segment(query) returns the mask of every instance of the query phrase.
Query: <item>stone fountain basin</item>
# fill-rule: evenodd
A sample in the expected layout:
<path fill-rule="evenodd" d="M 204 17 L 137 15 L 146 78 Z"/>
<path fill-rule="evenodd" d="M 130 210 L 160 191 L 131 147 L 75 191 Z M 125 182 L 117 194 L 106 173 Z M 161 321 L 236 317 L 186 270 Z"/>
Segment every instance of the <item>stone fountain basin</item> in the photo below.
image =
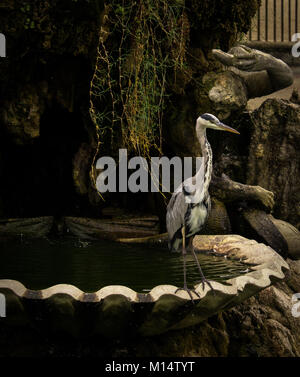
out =
<path fill-rule="evenodd" d="M 125 286 L 115 285 L 105 287 L 94 293 L 85 293 L 73 285 L 63 284 L 56 285 L 42 290 L 29 290 L 20 282 L 13 280 L 0 280 L 0 293 L 4 293 L 6 300 L 6 318 L 0 318 L 0 323 L 10 326 L 32 326 L 48 333 L 58 333 L 69 334 L 75 337 L 86 337 L 95 336 L 112 337 L 134 336 L 138 335 L 147 336 L 156 335 L 175 329 L 180 329 L 195 325 L 215 314 L 239 304 L 246 299 L 279 280 L 284 279 L 289 267 L 282 257 L 269 247 L 261 243 L 236 235 L 221 235 L 217 236 L 195 236 L 194 245 L 199 251 L 214 249 L 216 253 L 221 254 L 228 258 L 236 258 L 252 265 L 251 269 L 248 273 L 228 280 L 223 284 L 211 281 L 215 293 L 206 285 L 204 291 L 200 283 L 194 287 L 200 296 L 200 300 L 195 294 L 193 303 L 186 291 L 179 291 L 175 294 L 177 287 L 173 285 L 160 285 L 155 287 L 147 294 L 139 293 Z"/>

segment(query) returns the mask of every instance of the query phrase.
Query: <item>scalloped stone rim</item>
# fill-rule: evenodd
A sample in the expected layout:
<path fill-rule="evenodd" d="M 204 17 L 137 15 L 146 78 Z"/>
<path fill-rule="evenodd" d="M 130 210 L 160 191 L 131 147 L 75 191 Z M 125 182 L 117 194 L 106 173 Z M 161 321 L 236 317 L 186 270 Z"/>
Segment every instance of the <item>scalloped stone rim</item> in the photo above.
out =
<path fill-rule="evenodd" d="M 229 258 L 236 258 L 241 259 L 246 263 L 253 264 L 252 271 L 232 279 L 227 280 L 225 285 L 211 280 L 215 293 L 212 297 L 225 295 L 231 297 L 236 296 L 243 292 L 243 297 L 247 298 L 272 284 L 271 276 L 276 280 L 284 279 L 285 275 L 284 271 L 289 270 L 289 267 L 282 257 L 269 247 L 261 243 L 236 235 L 219 235 L 217 236 L 196 236 L 194 240 L 194 247 L 200 251 L 203 250 L 213 249 L 217 252 Z M 139 293 L 125 286 L 117 285 L 105 286 L 98 291 L 93 293 L 87 293 L 72 285 L 64 284 L 60 284 L 41 290 L 34 291 L 26 288 L 21 282 L 13 280 L 3 279 L 0 282 L 0 289 L 8 289 L 15 293 L 19 298 L 36 299 L 46 299 L 58 294 L 65 294 L 80 302 L 99 302 L 109 296 L 114 295 L 121 295 L 131 302 L 137 303 L 150 302 L 157 302 L 163 295 L 171 295 L 181 299 L 191 301 L 187 292 L 181 290 L 174 294 L 178 287 L 171 285 L 160 285 L 153 288 L 149 293 L 145 294 Z M 201 284 L 199 284 L 194 287 L 202 300 L 211 290 L 206 284 L 203 291 Z M 246 291 L 247 286 L 252 286 L 248 295 Z M 193 293 L 194 301 L 199 300 L 198 296 Z"/>

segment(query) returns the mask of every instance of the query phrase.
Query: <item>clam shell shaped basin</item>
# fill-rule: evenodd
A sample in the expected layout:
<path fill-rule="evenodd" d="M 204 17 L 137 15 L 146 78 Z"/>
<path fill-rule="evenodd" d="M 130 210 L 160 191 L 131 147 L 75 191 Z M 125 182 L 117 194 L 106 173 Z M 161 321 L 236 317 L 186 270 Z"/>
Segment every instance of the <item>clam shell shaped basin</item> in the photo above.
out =
<path fill-rule="evenodd" d="M 94 293 L 85 293 L 73 285 L 61 284 L 37 291 L 27 289 L 22 283 L 14 280 L 0 280 L 0 292 L 4 295 L 6 302 L 6 316 L 0 319 L 1 323 L 16 326 L 33 326 L 47 332 L 69 334 L 75 337 L 85 337 L 94 336 L 113 337 L 143 335 L 147 336 L 160 334 L 173 329 L 180 329 L 197 324 L 216 313 L 227 309 L 239 304 L 246 299 L 279 280 L 284 279 L 285 275 L 289 268 L 284 259 L 272 249 L 264 244 L 235 235 L 224 235 L 220 236 L 195 236 L 194 245 L 197 250 L 212 250 L 229 258 L 235 258 L 251 265 L 250 272 L 228 280 L 223 284 L 211 281 L 214 292 L 206 285 L 203 291 L 201 284 L 194 287 L 199 296 L 200 300 L 195 294 L 193 303 L 187 292 L 181 290 L 175 293 L 177 287 L 173 285 L 160 285 L 155 287 L 147 294 L 138 293 L 128 287 L 119 285 L 107 286 Z"/>

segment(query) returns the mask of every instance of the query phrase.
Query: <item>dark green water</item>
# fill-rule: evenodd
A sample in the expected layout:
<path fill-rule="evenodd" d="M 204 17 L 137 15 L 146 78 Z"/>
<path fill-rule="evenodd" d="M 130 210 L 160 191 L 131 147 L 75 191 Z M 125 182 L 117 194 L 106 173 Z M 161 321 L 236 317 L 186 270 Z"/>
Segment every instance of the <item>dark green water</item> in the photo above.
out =
<path fill-rule="evenodd" d="M 153 247 L 137 245 L 127 245 L 104 241 L 97 241 L 87 242 L 72 238 L 51 240 L 47 239 L 8 241 L 0 244 L 0 279 L 9 279 L 18 280 L 31 289 L 43 289 L 61 283 L 72 284 L 87 292 L 94 292 L 107 285 L 124 285 L 140 292 L 146 292 L 161 284 L 170 284 L 182 287 L 183 281 L 183 265 L 181 255 L 172 253 L 165 247 Z M 199 254 L 199 260 L 204 273 L 207 279 L 222 282 L 228 279 L 245 273 L 249 266 L 241 262 L 228 260 L 223 257 Z M 190 285 L 197 283 L 200 279 L 196 265 L 192 255 L 187 255 L 187 278 Z"/>

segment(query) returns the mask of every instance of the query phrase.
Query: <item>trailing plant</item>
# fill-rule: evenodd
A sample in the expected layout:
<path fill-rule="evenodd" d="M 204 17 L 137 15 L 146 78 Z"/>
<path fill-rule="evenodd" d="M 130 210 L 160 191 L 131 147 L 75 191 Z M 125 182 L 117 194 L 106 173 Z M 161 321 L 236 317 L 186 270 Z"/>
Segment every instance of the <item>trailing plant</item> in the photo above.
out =
<path fill-rule="evenodd" d="M 163 0 L 140 0 L 129 2 L 122 0 L 113 0 L 106 6 L 99 40 L 98 53 L 95 71 L 91 86 L 91 114 L 101 141 L 110 137 L 111 146 L 117 145 L 144 156 L 149 156 L 150 150 L 156 149 L 160 154 L 162 150 L 162 122 L 167 96 L 167 77 L 172 72 L 175 81 L 177 72 L 184 70 L 185 62 L 186 45 L 188 36 L 188 23 L 184 8 L 184 1 L 175 0 L 171 1 Z"/>
<path fill-rule="evenodd" d="M 162 131 L 169 95 L 183 95 L 186 88 L 190 91 L 190 101 L 193 101 L 193 88 L 201 85 L 204 72 L 215 68 L 215 62 L 211 63 L 209 51 L 213 48 L 228 48 L 241 32 L 245 32 L 250 27 L 250 21 L 259 4 L 259 0 L 247 0 L 252 9 L 248 12 L 242 0 L 226 2 L 222 0 L 222 7 L 217 0 L 196 1 L 192 0 L 112 0 L 106 3 L 102 16 L 96 63 L 90 91 L 90 114 L 96 128 L 97 146 L 91 170 L 93 181 L 95 177 L 95 160 L 99 153 L 100 145 L 105 152 L 117 155 L 117 150 L 122 147 L 135 154 L 147 157 L 155 153 L 162 155 Z"/>

